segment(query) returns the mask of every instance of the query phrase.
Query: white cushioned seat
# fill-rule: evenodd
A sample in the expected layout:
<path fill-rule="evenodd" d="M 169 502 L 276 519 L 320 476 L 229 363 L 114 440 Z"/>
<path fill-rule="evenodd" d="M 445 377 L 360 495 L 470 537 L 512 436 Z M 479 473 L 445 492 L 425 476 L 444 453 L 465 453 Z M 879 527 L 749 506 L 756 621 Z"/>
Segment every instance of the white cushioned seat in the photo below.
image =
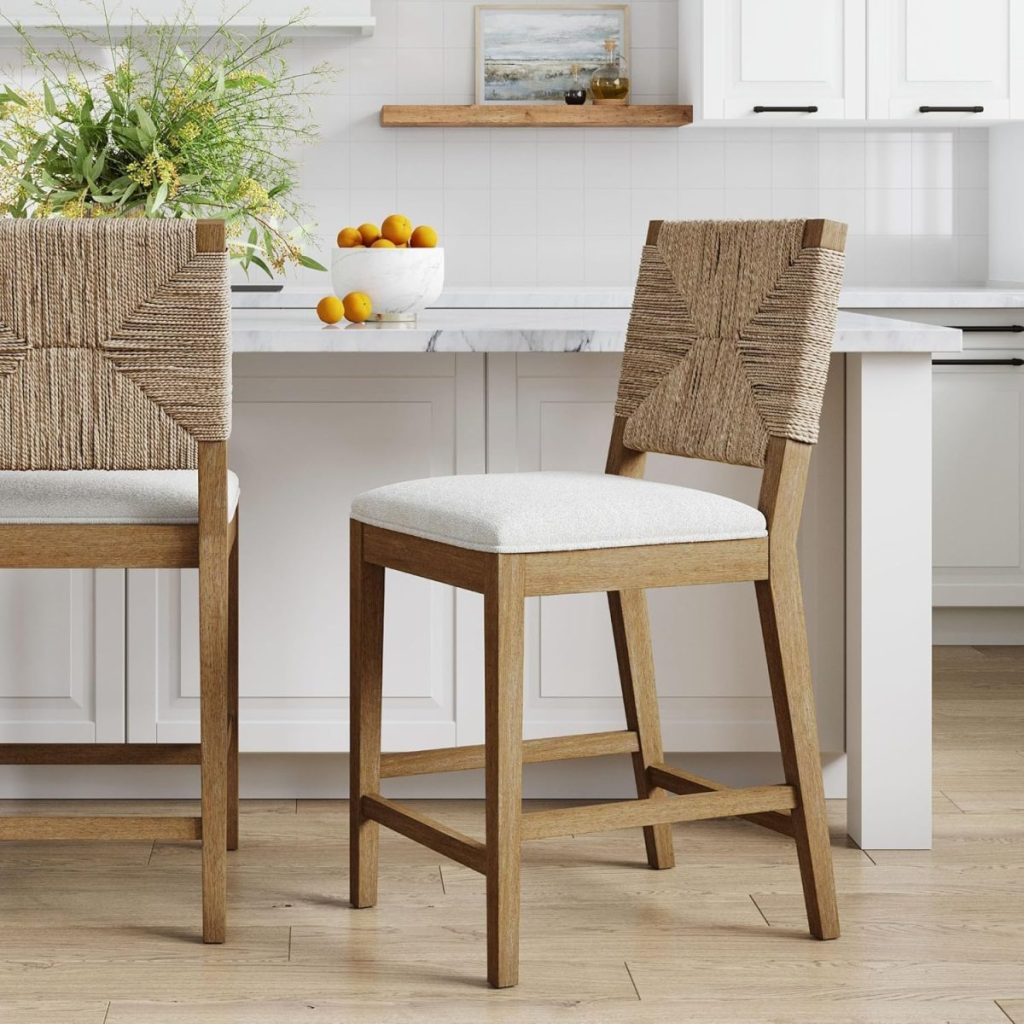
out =
<path fill-rule="evenodd" d="M 190 524 L 198 521 L 198 472 L 193 470 L 132 470 L 14 471 L 0 471 L 0 523 L 157 524 Z M 239 481 L 234 473 L 228 472 L 228 517 L 233 518 L 239 499 Z"/>
<path fill-rule="evenodd" d="M 384 486 L 358 495 L 352 503 L 352 516 L 363 523 L 464 548 L 495 553 L 515 553 L 741 539 L 767 536 L 765 516 L 754 507 L 716 494 L 658 482 L 604 474 L 552 471 L 532 473 L 465 475 L 421 479 Z"/>

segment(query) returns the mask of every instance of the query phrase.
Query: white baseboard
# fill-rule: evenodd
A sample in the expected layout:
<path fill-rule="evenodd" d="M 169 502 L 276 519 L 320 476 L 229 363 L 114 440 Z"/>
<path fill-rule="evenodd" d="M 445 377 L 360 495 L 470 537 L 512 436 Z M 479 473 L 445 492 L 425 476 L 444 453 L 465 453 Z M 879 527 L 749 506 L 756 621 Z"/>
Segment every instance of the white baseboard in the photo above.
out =
<path fill-rule="evenodd" d="M 106 799 L 193 798 L 198 795 L 199 775 L 196 766 L 75 766 L 1 766 L 0 771 L 0 799 Z M 243 798 L 344 798 L 348 790 L 348 756 L 339 754 L 242 754 L 240 766 L 240 791 Z M 525 766 L 524 794 L 535 798 L 625 799 L 635 795 L 629 758 L 606 758 Z M 782 781 L 779 755 L 766 753 L 724 754 L 669 754 L 668 763 L 733 786 Z M 397 797 L 471 798 L 483 796 L 482 772 L 476 771 L 385 781 L 384 793 Z M 846 755 L 830 754 L 823 757 L 826 794 L 832 799 L 846 796 Z"/>
<path fill-rule="evenodd" d="M 1024 645 L 1024 607 L 938 607 L 933 609 L 933 644 L 938 646 L 953 645 Z"/>

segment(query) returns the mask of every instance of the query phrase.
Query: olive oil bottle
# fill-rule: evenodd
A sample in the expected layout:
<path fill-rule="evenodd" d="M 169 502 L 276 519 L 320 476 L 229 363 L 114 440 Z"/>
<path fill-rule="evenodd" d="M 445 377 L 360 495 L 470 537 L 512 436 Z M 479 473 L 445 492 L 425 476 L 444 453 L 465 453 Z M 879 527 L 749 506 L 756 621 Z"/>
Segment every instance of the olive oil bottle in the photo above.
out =
<path fill-rule="evenodd" d="M 629 74 L 626 60 L 620 51 L 617 38 L 612 37 L 605 40 L 604 47 L 606 54 L 606 62 L 596 69 L 591 78 L 591 92 L 594 104 L 615 104 L 622 105 L 628 103 L 629 87 Z"/>

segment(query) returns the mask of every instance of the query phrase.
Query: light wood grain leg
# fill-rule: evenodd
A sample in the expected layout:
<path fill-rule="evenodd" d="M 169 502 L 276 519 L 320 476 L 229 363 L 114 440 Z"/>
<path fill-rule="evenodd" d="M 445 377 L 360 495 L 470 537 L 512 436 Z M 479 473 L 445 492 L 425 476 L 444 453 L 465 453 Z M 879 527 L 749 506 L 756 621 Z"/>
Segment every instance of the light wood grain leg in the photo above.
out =
<path fill-rule="evenodd" d="M 206 943 L 223 943 L 226 935 L 226 870 L 228 787 L 227 783 L 229 659 L 229 561 L 227 519 L 227 464 L 226 445 L 222 443 L 202 443 L 199 447 L 199 566 L 201 769 L 203 936 Z"/>
<path fill-rule="evenodd" d="M 794 553 L 792 559 L 773 564 L 770 580 L 755 583 L 786 780 L 797 791 L 798 805 L 791 811 L 810 931 L 818 939 L 833 939 L 839 936 L 839 923 L 817 733 L 814 697 L 798 567 Z"/>
<path fill-rule="evenodd" d="M 638 733 L 639 750 L 632 755 L 638 797 L 645 799 L 666 795 L 663 790 L 650 786 L 647 775 L 647 766 L 663 762 L 663 753 L 659 711 L 655 686 L 653 654 L 645 593 L 642 589 L 608 593 L 608 598 L 626 717 L 627 728 Z M 649 866 L 654 869 L 672 868 L 675 863 L 670 823 L 644 827 L 643 831 Z"/>
<path fill-rule="evenodd" d="M 381 721 L 384 609 L 384 568 L 363 561 L 363 525 L 352 520 L 350 538 L 350 898 L 352 906 L 359 908 L 371 907 L 377 902 L 379 825 L 362 814 L 361 799 L 364 794 L 377 794 L 380 790 Z"/>
<path fill-rule="evenodd" d="M 239 769 L 238 762 L 240 721 L 239 715 L 239 514 L 236 510 L 235 523 L 236 527 L 235 538 L 229 561 L 229 627 L 228 646 L 229 652 L 228 697 L 229 739 L 227 774 L 228 802 L 227 817 L 227 850 L 232 851 L 237 850 L 239 845 Z"/>
<path fill-rule="evenodd" d="M 485 593 L 485 735 L 488 981 L 496 989 L 518 984 L 519 954 L 520 881 L 522 792 L 522 757 L 524 585 L 522 560 L 517 556 L 495 556 L 493 574 Z"/>

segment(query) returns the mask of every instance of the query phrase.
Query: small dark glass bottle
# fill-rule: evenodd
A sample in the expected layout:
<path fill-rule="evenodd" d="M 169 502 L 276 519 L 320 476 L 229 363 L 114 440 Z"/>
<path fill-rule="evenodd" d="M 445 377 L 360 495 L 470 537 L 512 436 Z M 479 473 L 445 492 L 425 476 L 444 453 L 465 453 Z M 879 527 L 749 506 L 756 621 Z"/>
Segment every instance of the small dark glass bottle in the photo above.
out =
<path fill-rule="evenodd" d="M 587 98 L 587 89 L 580 83 L 579 76 L 580 69 L 578 65 L 572 65 L 571 70 L 573 78 L 573 83 L 564 93 L 564 100 L 567 105 L 581 105 L 585 103 Z"/>

